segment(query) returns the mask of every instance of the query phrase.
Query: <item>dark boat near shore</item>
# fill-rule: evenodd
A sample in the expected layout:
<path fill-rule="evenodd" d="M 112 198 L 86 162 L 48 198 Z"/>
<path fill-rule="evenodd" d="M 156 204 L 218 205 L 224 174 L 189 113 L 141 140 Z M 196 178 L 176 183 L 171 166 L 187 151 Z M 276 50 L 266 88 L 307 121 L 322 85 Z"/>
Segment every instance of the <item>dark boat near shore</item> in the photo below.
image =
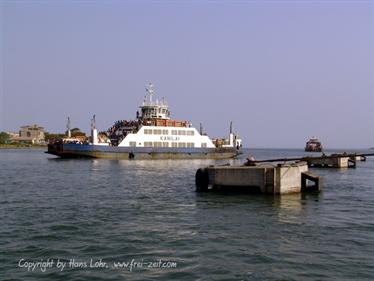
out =
<path fill-rule="evenodd" d="M 305 151 L 310 152 L 322 152 L 323 148 L 322 144 L 321 143 L 317 138 L 313 137 L 312 138 L 308 140 L 305 147 Z"/>

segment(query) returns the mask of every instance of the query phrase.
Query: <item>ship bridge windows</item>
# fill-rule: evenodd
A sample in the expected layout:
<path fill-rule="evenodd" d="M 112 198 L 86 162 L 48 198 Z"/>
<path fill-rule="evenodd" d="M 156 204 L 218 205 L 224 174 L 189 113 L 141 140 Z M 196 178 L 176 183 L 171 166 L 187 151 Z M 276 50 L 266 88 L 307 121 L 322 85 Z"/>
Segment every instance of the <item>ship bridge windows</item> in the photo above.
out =
<path fill-rule="evenodd" d="M 169 130 L 167 129 L 144 129 L 144 134 L 147 135 L 169 135 Z M 174 130 L 170 130 L 170 135 L 179 136 L 193 136 L 195 135 L 195 131 L 193 130 L 178 130 L 172 129 Z"/>
<path fill-rule="evenodd" d="M 136 147 L 136 142 L 134 141 L 130 141 L 129 144 L 130 147 Z"/>
<path fill-rule="evenodd" d="M 144 129 L 144 134 L 149 135 L 169 135 L 169 130 L 165 129 Z"/>
<path fill-rule="evenodd" d="M 162 145 L 163 147 L 162 142 L 153 142 L 153 146 L 156 147 L 162 147 Z"/>
<path fill-rule="evenodd" d="M 152 147 L 153 145 L 153 143 L 151 142 L 144 142 L 144 147 Z"/>
<path fill-rule="evenodd" d="M 176 135 L 183 136 L 187 135 L 188 136 L 194 136 L 195 134 L 194 130 L 171 130 L 171 135 Z"/>
<path fill-rule="evenodd" d="M 179 148 L 185 148 L 186 147 L 186 143 L 184 142 L 179 142 L 178 145 Z"/>
<path fill-rule="evenodd" d="M 144 147 L 169 147 L 169 142 L 164 142 L 157 141 L 153 142 L 144 142 Z M 172 147 L 176 147 L 178 146 L 177 143 L 172 143 Z M 130 141 L 130 145 L 131 147 L 131 143 Z"/>

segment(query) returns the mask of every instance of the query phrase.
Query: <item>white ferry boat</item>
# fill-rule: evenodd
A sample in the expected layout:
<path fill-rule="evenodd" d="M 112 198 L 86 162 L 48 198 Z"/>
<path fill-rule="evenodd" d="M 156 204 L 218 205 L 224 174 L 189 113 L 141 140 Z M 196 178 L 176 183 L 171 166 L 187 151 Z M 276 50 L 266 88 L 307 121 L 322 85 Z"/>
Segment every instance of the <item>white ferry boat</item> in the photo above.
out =
<path fill-rule="evenodd" d="M 199 131 L 193 127 L 191 123 L 186 121 L 177 121 L 170 118 L 170 113 L 167 102 L 163 99 L 160 101 L 154 99 L 155 90 L 151 83 L 146 86 L 146 94 L 143 102 L 136 114 L 136 120 L 119 120 L 111 127 L 106 131 L 97 133 L 95 115 L 91 121 L 91 136 L 89 141 L 81 141 L 77 140 L 73 141 L 69 138 L 55 141 L 49 144 L 47 153 L 67 158 L 76 157 L 108 158 L 113 159 L 162 159 L 207 158 L 217 159 L 232 158 L 241 154 L 242 144 L 241 140 L 237 135 L 233 133 L 231 123 L 229 137 L 226 139 L 210 139 L 207 135 L 202 132 L 201 125 Z"/>

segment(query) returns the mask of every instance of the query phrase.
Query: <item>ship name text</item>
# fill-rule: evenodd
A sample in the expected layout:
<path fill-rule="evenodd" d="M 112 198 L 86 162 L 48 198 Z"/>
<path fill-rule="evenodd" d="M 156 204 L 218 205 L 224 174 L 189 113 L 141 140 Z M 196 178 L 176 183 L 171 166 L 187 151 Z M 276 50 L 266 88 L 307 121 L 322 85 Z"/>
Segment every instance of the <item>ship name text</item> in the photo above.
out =
<path fill-rule="evenodd" d="M 160 136 L 160 140 L 163 141 L 179 141 L 180 139 L 179 137 L 175 136 Z"/>

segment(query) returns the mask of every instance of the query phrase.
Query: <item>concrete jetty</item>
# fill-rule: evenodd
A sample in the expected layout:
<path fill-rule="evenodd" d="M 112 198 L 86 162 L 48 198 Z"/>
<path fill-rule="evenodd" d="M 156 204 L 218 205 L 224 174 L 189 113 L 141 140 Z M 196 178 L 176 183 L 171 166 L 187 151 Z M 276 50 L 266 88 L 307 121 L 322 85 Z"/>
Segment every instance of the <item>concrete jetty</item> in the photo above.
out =
<path fill-rule="evenodd" d="M 359 161 L 366 161 L 366 156 L 362 155 L 356 155 L 358 154 L 350 156 L 350 159 L 356 161 L 356 162 Z"/>
<path fill-rule="evenodd" d="M 338 156 L 334 157 L 334 155 L 329 156 L 331 157 L 320 157 L 312 158 L 312 157 L 305 159 L 307 162 L 309 167 L 333 168 L 351 168 L 356 167 L 356 156 L 353 160 L 351 157 L 347 156 Z"/>
<path fill-rule="evenodd" d="M 282 158 L 262 160 L 256 160 L 252 158 L 247 159 L 246 165 L 254 165 L 259 163 L 274 162 L 279 162 L 300 161 L 305 161 L 309 167 L 334 168 L 356 168 L 356 161 L 366 161 L 366 157 L 370 156 L 374 156 L 374 153 L 365 153 L 367 154 L 359 153 L 348 154 L 346 153 L 342 153 L 340 154 L 335 154 L 327 155 L 323 154 L 320 156 L 309 156 L 293 158 Z"/>
<path fill-rule="evenodd" d="M 196 191 L 201 192 L 223 188 L 230 188 L 230 190 L 240 189 L 240 190 L 265 193 L 270 194 L 282 194 L 299 192 L 309 190 L 320 190 L 322 186 L 321 178 L 313 174 L 308 171 L 308 163 L 303 161 L 286 164 L 280 164 L 276 165 L 270 164 L 265 164 L 249 166 L 211 166 L 197 170 L 195 178 L 196 182 Z M 313 182 L 315 185 L 308 185 L 309 182 Z"/>

